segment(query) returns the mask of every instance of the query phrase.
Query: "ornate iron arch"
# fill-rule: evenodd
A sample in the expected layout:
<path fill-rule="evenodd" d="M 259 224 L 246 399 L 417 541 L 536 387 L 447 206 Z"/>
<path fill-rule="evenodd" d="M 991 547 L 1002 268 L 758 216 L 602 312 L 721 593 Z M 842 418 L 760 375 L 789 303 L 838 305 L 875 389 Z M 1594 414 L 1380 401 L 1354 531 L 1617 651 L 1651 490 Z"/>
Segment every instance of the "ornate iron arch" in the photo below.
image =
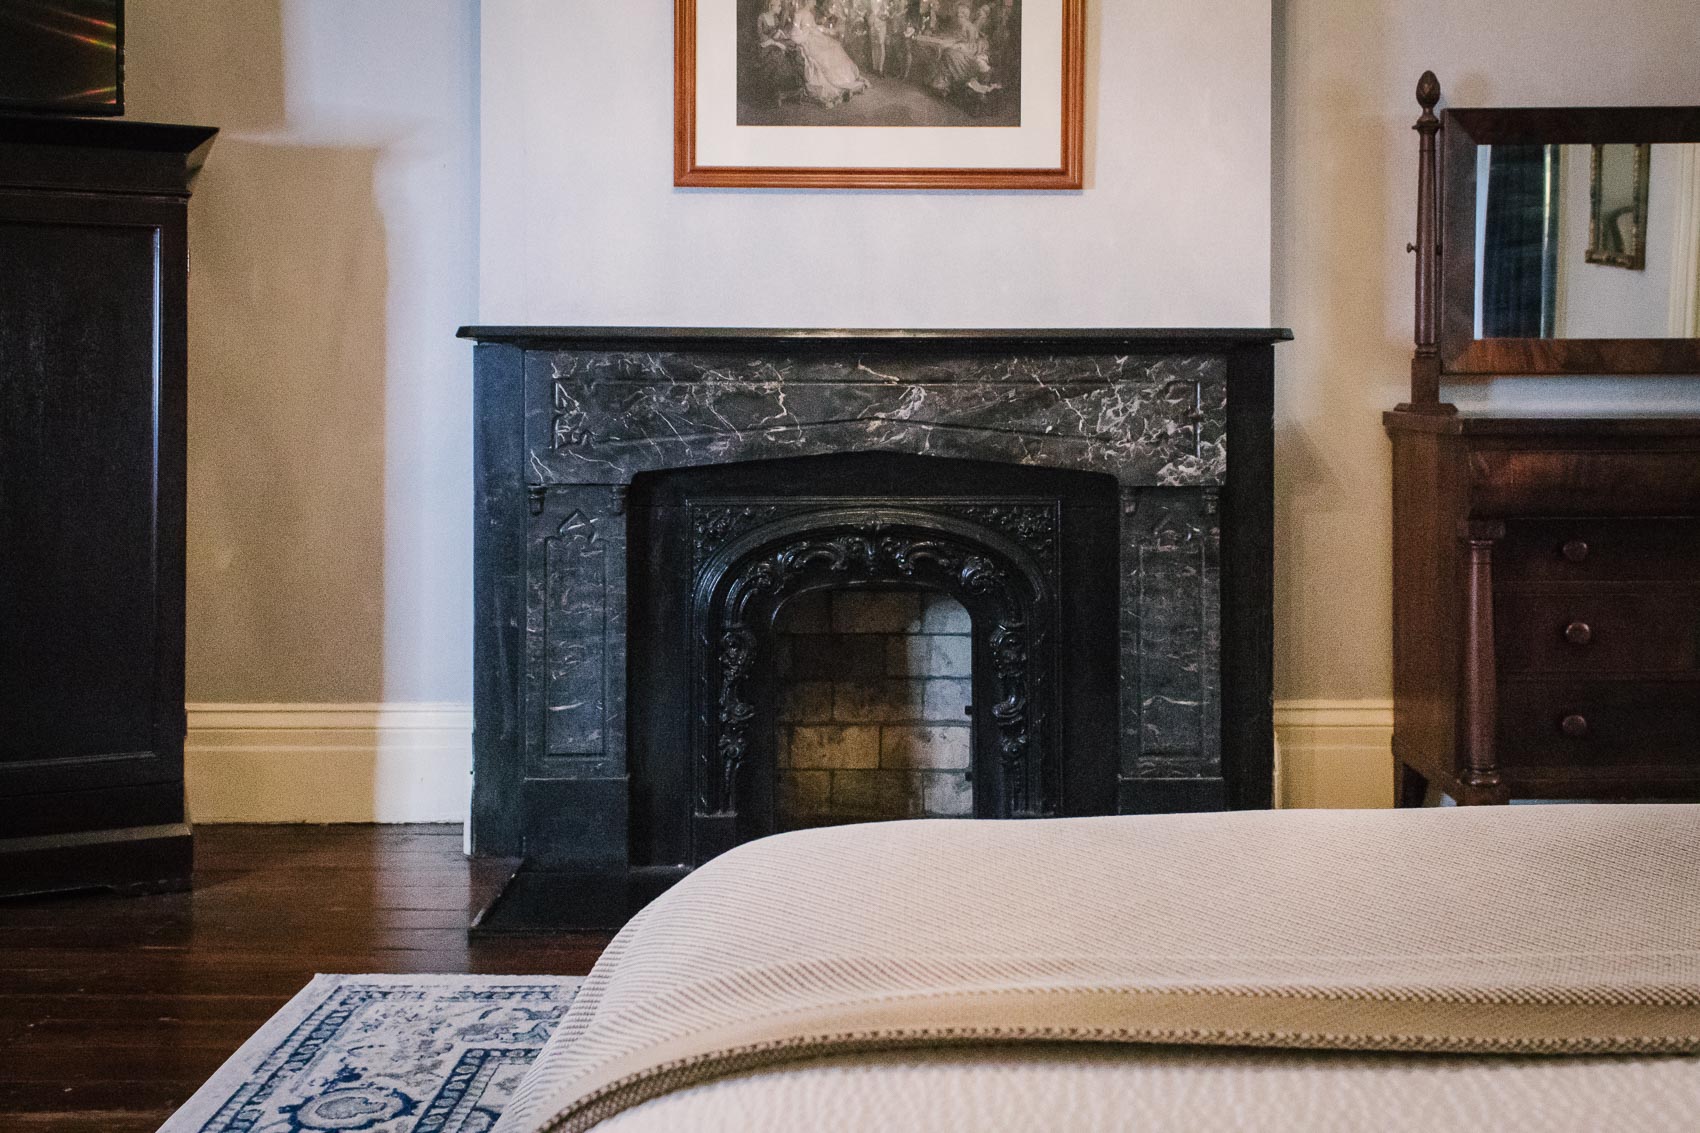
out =
<path fill-rule="evenodd" d="M 856 507 L 819 510 L 771 521 L 720 548 L 698 571 L 693 595 L 694 789 L 699 862 L 750 833 L 750 823 L 742 822 L 745 775 L 762 715 L 758 670 L 772 655 L 774 619 L 787 600 L 812 591 L 895 585 L 944 593 L 960 601 L 970 612 L 975 642 L 974 702 L 981 727 L 976 729 L 976 815 L 982 817 L 1040 817 L 1058 813 L 1057 777 L 1051 750 L 1055 599 L 1052 577 L 1025 549 L 1000 532 L 957 516 L 914 508 Z M 993 769 L 990 800 L 983 803 L 981 787 Z"/>

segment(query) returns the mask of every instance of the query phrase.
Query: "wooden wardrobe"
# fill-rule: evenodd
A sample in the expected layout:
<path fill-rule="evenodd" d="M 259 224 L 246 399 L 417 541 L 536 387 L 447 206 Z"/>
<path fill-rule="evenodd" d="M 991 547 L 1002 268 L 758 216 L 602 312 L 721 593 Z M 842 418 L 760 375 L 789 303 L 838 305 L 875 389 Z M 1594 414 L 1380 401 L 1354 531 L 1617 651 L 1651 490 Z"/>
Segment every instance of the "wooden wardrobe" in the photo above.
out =
<path fill-rule="evenodd" d="M 0 896 L 89 887 L 142 891 L 186 887 L 191 866 L 191 836 L 184 809 L 184 565 L 187 236 L 189 185 L 217 131 L 210 128 L 107 120 L 0 117 L 0 689 Z"/>

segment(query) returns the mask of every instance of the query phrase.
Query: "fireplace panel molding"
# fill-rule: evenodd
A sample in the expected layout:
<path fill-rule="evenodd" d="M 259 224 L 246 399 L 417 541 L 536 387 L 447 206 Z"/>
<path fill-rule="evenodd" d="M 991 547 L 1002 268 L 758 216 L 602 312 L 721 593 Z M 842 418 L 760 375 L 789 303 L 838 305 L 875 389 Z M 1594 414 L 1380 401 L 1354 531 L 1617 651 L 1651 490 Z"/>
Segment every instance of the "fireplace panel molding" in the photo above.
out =
<path fill-rule="evenodd" d="M 694 497 L 676 539 L 685 564 L 659 562 L 630 529 L 634 478 L 869 453 L 923 461 L 915 478 L 971 460 L 987 468 L 1097 474 L 1108 482 L 1104 539 L 1113 557 L 1115 611 L 1095 611 L 1113 627 L 1113 672 L 1098 703 L 1113 752 L 1082 753 L 1081 770 L 1043 741 L 1016 814 L 1139 812 L 1269 806 L 1272 786 L 1270 707 L 1273 348 L 1282 331 L 813 332 L 468 327 L 476 340 L 475 767 L 473 853 L 521 864 L 504 895 L 479 921 L 481 929 L 616 926 L 630 910 L 702 859 L 764 828 L 714 820 L 733 812 L 699 774 L 634 776 L 628 712 L 693 711 L 703 695 L 736 716 L 754 701 L 719 702 L 727 683 L 702 672 L 685 703 L 655 704 L 656 689 L 628 690 L 628 674 L 643 668 L 628 653 L 632 570 L 648 588 L 664 573 L 670 586 L 758 584 L 788 552 L 814 564 L 794 587 L 915 583 L 950 591 L 935 575 L 979 554 L 1003 570 L 1039 574 L 1021 626 L 1000 638 L 1012 658 L 1056 630 L 1055 560 L 1061 520 L 1044 523 L 1045 493 L 932 502 L 922 481 L 898 500 L 855 499 L 854 484 L 808 499 L 778 487 Z M 650 836 L 663 796 L 688 785 L 699 853 Z M 936 543 L 922 578 L 902 578 L 903 544 Z M 990 615 L 976 617 L 976 665 L 997 663 Z M 716 620 L 724 609 L 712 596 L 676 608 Z M 715 666 L 737 662 L 736 642 L 710 655 Z M 716 744 L 740 739 L 699 717 Z"/>

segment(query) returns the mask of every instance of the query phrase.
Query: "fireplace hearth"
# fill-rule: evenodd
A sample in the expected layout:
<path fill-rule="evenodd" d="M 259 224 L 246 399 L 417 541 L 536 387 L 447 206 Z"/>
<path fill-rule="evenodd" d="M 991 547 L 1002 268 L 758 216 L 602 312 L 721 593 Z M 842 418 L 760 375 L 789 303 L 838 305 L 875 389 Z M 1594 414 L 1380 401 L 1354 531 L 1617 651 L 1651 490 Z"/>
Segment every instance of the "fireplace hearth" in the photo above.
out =
<path fill-rule="evenodd" d="M 474 931 L 614 927 L 674 879 L 741 842 L 799 823 L 928 814 L 1015 818 L 1268 806 L 1272 771 L 1269 689 L 1271 347 L 1285 332 L 799 332 L 469 328 L 478 341 L 474 855 L 510 862 L 515 874 Z M 844 611 L 901 608 L 959 610 L 949 674 L 895 669 L 917 646 L 842 621 Z M 817 638 L 842 652 L 842 678 L 796 691 L 797 619 L 813 617 Z"/>

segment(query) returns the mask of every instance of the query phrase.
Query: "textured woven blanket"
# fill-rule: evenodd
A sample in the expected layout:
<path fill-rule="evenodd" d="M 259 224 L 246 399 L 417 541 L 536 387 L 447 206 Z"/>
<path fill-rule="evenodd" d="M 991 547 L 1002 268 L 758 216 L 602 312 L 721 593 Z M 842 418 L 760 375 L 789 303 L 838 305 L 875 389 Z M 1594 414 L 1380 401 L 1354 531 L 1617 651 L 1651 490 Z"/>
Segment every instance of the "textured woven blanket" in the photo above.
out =
<path fill-rule="evenodd" d="M 922 1061 L 954 1050 L 1043 1052 L 1212 1048 L 1473 1055 L 1692 1055 L 1700 1051 L 1700 806 L 1548 806 L 1385 812 L 1276 812 L 1013 822 L 943 821 L 875 824 L 794 833 L 744 845 L 698 870 L 635 919 L 610 947 L 501 1120 L 502 1133 L 583 1129 L 673 1091 L 812 1060 L 914 1053 Z M 1687 1070 L 1689 1116 L 1700 1102 L 1695 1060 L 1673 1059 Z"/>

